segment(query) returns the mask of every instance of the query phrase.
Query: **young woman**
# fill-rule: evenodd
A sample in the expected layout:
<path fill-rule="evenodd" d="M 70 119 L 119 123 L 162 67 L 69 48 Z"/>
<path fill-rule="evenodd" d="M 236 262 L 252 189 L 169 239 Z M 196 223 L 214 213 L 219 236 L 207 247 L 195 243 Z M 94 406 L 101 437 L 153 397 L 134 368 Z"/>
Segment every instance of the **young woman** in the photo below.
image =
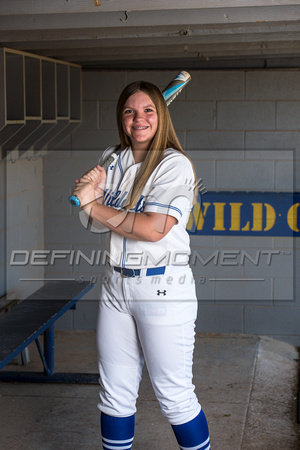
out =
<path fill-rule="evenodd" d="M 113 147 L 105 151 L 100 164 L 77 180 L 74 193 L 79 199 L 81 207 L 95 221 L 110 230 L 108 237 L 108 262 L 100 300 L 97 334 L 98 358 L 100 378 L 100 400 L 102 444 L 104 449 L 131 449 L 134 436 L 136 402 L 144 361 L 147 366 L 152 385 L 163 414 L 171 425 L 181 449 L 206 450 L 210 449 L 209 433 L 206 418 L 194 392 L 192 381 L 192 369 L 197 301 L 193 276 L 188 263 L 190 248 L 186 227 L 193 201 L 196 183 L 195 173 L 191 162 L 184 153 L 176 136 L 165 101 L 159 89 L 151 83 L 141 81 L 130 84 L 121 93 L 117 107 L 117 118 L 120 140 L 120 152 L 117 158 L 108 168 L 107 175 L 101 164 L 117 149 Z"/>

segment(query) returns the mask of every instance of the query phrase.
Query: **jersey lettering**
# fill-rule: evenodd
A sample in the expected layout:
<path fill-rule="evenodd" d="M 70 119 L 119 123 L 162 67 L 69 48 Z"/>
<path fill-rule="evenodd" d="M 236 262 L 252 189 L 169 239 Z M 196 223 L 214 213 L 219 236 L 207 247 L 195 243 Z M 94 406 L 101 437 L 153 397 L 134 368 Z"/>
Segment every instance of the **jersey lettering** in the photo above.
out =
<path fill-rule="evenodd" d="M 124 191 L 123 195 L 121 190 L 114 191 L 111 189 L 106 189 L 105 192 L 104 199 L 104 203 L 108 206 L 117 208 L 121 208 L 125 206 L 127 199 L 128 195 L 128 191 Z M 145 199 L 144 195 L 141 195 L 134 209 L 135 212 L 142 212 L 144 211 L 145 203 Z"/>

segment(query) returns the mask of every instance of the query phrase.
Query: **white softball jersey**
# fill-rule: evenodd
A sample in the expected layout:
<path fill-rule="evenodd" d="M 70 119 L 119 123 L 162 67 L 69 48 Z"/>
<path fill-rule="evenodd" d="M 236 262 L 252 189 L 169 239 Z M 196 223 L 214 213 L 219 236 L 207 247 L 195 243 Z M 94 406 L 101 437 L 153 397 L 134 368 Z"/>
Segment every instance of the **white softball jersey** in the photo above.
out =
<path fill-rule="evenodd" d="M 160 266 L 188 264 L 190 252 L 190 240 L 186 228 L 192 205 L 193 197 L 193 191 L 195 183 L 194 174 L 190 161 L 182 154 L 176 150 L 169 148 L 165 150 L 163 159 L 152 173 L 133 211 L 137 213 L 152 212 L 171 215 L 177 219 L 177 224 L 175 224 L 167 235 L 157 242 L 145 242 L 123 237 L 113 231 L 108 235 L 107 244 L 108 262 L 113 266 L 134 269 L 150 268 Z M 104 199 L 104 203 L 109 206 L 120 210 L 120 217 L 116 221 L 116 225 L 126 218 L 126 212 L 121 213 L 129 199 L 134 181 L 142 163 L 135 163 L 131 147 L 120 152 L 118 158 L 108 167 Z M 109 147 L 103 154 L 99 161 L 100 165 L 115 151 L 115 147 Z"/>

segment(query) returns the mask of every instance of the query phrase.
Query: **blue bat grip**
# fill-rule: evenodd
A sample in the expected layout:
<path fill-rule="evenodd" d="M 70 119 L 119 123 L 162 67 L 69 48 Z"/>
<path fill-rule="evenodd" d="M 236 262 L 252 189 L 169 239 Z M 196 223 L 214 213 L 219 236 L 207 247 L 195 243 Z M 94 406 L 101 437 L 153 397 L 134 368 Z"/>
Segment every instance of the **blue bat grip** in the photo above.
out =
<path fill-rule="evenodd" d="M 80 206 L 80 202 L 79 198 L 75 195 L 71 195 L 68 199 L 70 203 L 74 206 L 78 206 L 76 207 Z"/>

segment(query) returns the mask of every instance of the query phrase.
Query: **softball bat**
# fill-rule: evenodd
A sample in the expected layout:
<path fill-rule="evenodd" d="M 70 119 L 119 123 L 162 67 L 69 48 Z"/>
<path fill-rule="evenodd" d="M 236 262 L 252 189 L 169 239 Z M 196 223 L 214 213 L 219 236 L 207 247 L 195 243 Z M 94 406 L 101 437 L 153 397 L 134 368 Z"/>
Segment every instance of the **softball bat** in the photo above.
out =
<path fill-rule="evenodd" d="M 168 107 L 171 102 L 172 102 L 187 84 L 191 79 L 191 75 L 187 72 L 186 71 L 182 71 L 177 74 L 169 84 L 163 89 L 162 93 L 167 104 Z"/>

